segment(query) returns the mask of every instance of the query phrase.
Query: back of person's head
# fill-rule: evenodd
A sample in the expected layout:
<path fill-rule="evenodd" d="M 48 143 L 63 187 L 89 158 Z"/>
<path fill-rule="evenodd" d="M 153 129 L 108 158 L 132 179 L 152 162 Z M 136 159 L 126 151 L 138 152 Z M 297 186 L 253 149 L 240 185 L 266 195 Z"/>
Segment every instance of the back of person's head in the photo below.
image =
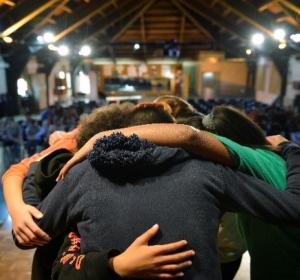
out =
<path fill-rule="evenodd" d="M 95 109 L 92 113 L 86 116 L 80 121 L 79 126 L 79 133 L 77 137 L 77 149 L 81 148 L 91 137 L 100 132 L 110 130 L 128 127 L 131 126 L 148 124 L 155 123 L 173 123 L 174 121 L 172 116 L 159 107 L 152 107 L 152 106 L 143 108 L 137 107 L 131 103 L 123 103 L 121 104 L 112 104 Z"/>
<path fill-rule="evenodd" d="M 196 115 L 198 114 L 192 115 L 191 113 L 191 115 L 183 117 L 178 118 L 176 119 L 176 123 L 181 124 L 187 125 L 191 126 L 200 130 L 205 130 L 205 129 L 202 122 L 203 120 L 203 116 L 201 115 Z"/>
<path fill-rule="evenodd" d="M 176 96 L 166 95 L 167 96 L 162 96 L 155 99 L 154 102 L 166 103 L 167 104 L 171 107 L 172 111 L 172 115 L 177 119 L 177 118 L 181 118 L 186 117 L 192 114 L 197 114 L 201 115 L 192 105 L 185 100 L 181 98 Z"/>
<path fill-rule="evenodd" d="M 188 102 L 180 97 L 167 95 L 168 96 L 162 96 L 155 99 L 154 102 L 166 103 L 166 104 L 170 106 L 172 112 L 172 116 L 176 118 L 176 122 L 179 124 L 183 124 L 192 126 L 198 129 L 203 129 L 202 120 L 204 116 L 204 115 L 200 113 Z"/>
<path fill-rule="evenodd" d="M 242 145 L 272 149 L 269 142 L 268 142 L 262 129 L 243 112 L 231 106 L 220 105 L 214 107 L 211 113 L 203 118 L 203 125 L 206 130 L 214 133 L 228 138 Z"/>
<path fill-rule="evenodd" d="M 99 132 L 115 129 L 122 128 L 126 126 L 126 121 L 129 115 L 135 108 L 134 104 L 130 103 L 124 103 L 120 104 L 112 104 L 95 109 L 92 113 L 82 118 L 79 123 L 79 133 L 77 137 L 77 149 L 81 148 L 90 138 Z"/>
<path fill-rule="evenodd" d="M 174 123 L 174 120 L 172 116 L 167 112 L 160 107 L 152 106 L 149 106 L 145 107 L 136 107 L 129 115 L 128 119 L 127 126 L 132 126 L 148 124 L 155 123 Z"/>

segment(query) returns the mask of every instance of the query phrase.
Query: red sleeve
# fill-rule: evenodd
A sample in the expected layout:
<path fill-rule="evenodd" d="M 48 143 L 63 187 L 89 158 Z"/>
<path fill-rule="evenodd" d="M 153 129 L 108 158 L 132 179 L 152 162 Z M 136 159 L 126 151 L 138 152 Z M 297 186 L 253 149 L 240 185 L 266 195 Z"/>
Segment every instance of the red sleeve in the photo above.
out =
<path fill-rule="evenodd" d="M 74 129 L 72 132 L 68 133 L 61 139 L 56 142 L 55 143 L 44 150 L 38 153 L 37 153 L 30 157 L 24 159 L 20 162 L 16 164 L 10 166 L 8 170 L 6 171 L 2 177 L 2 182 L 4 186 L 5 182 L 5 181 L 7 177 L 14 176 L 25 178 L 26 175 L 29 169 L 30 164 L 33 162 L 38 161 L 42 158 L 54 151 L 60 149 L 64 148 L 72 152 L 72 153 L 75 152 L 76 148 L 76 138 L 78 131 L 78 129 Z"/>

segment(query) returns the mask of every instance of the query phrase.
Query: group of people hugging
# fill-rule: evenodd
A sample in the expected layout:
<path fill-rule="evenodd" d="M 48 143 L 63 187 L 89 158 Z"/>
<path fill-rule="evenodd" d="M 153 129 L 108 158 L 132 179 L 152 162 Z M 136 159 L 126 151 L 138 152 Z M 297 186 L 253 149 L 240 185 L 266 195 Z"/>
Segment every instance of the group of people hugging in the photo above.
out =
<path fill-rule="evenodd" d="M 260 127 L 239 110 L 228 106 L 216 105 L 208 115 L 202 115 L 183 99 L 172 96 L 162 96 L 151 102 L 136 105 L 129 103 L 113 104 L 98 108 L 81 120 L 72 132 L 56 132 L 51 135 L 48 148 L 10 167 L 2 177 L 5 198 L 12 221 L 14 242 L 22 249 L 36 248 L 32 266 L 32 279 L 91 279 L 171 279 L 175 278 L 197 280 L 233 279 L 239 267 L 243 253 L 248 249 L 251 259 L 251 280 L 300 280 L 300 146 L 279 136 L 266 137 Z"/>

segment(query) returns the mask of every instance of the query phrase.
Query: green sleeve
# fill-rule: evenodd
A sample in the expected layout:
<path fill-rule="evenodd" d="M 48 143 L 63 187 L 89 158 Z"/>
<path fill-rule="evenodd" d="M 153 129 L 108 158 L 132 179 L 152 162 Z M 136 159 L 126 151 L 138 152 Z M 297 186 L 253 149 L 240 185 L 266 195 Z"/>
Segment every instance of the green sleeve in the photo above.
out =
<path fill-rule="evenodd" d="M 213 134 L 218 140 L 224 144 L 235 161 L 238 169 L 243 172 L 263 180 L 282 190 L 286 185 L 286 176 L 287 172 L 286 161 L 277 154 L 271 151 L 263 149 L 257 148 L 252 148 L 245 146 L 239 144 L 227 138 L 217 135 Z"/>

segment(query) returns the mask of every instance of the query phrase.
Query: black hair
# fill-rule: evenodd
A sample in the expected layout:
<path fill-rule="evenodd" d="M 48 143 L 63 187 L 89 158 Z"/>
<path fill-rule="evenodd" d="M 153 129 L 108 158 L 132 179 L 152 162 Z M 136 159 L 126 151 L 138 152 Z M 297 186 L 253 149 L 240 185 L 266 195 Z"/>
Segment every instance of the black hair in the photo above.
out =
<path fill-rule="evenodd" d="M 220 105 L 214 107 L 211 113 L 205 118 L 209 121 L 204 122 L 205 130 L 209 131 L 228 138 L 242 145 L 253 147 L 265 148 L 274 151 L 278 150 L 271 145 L 266 138 L 263 130 L 252 120 L 243 112 L 231 106 Z"/>

